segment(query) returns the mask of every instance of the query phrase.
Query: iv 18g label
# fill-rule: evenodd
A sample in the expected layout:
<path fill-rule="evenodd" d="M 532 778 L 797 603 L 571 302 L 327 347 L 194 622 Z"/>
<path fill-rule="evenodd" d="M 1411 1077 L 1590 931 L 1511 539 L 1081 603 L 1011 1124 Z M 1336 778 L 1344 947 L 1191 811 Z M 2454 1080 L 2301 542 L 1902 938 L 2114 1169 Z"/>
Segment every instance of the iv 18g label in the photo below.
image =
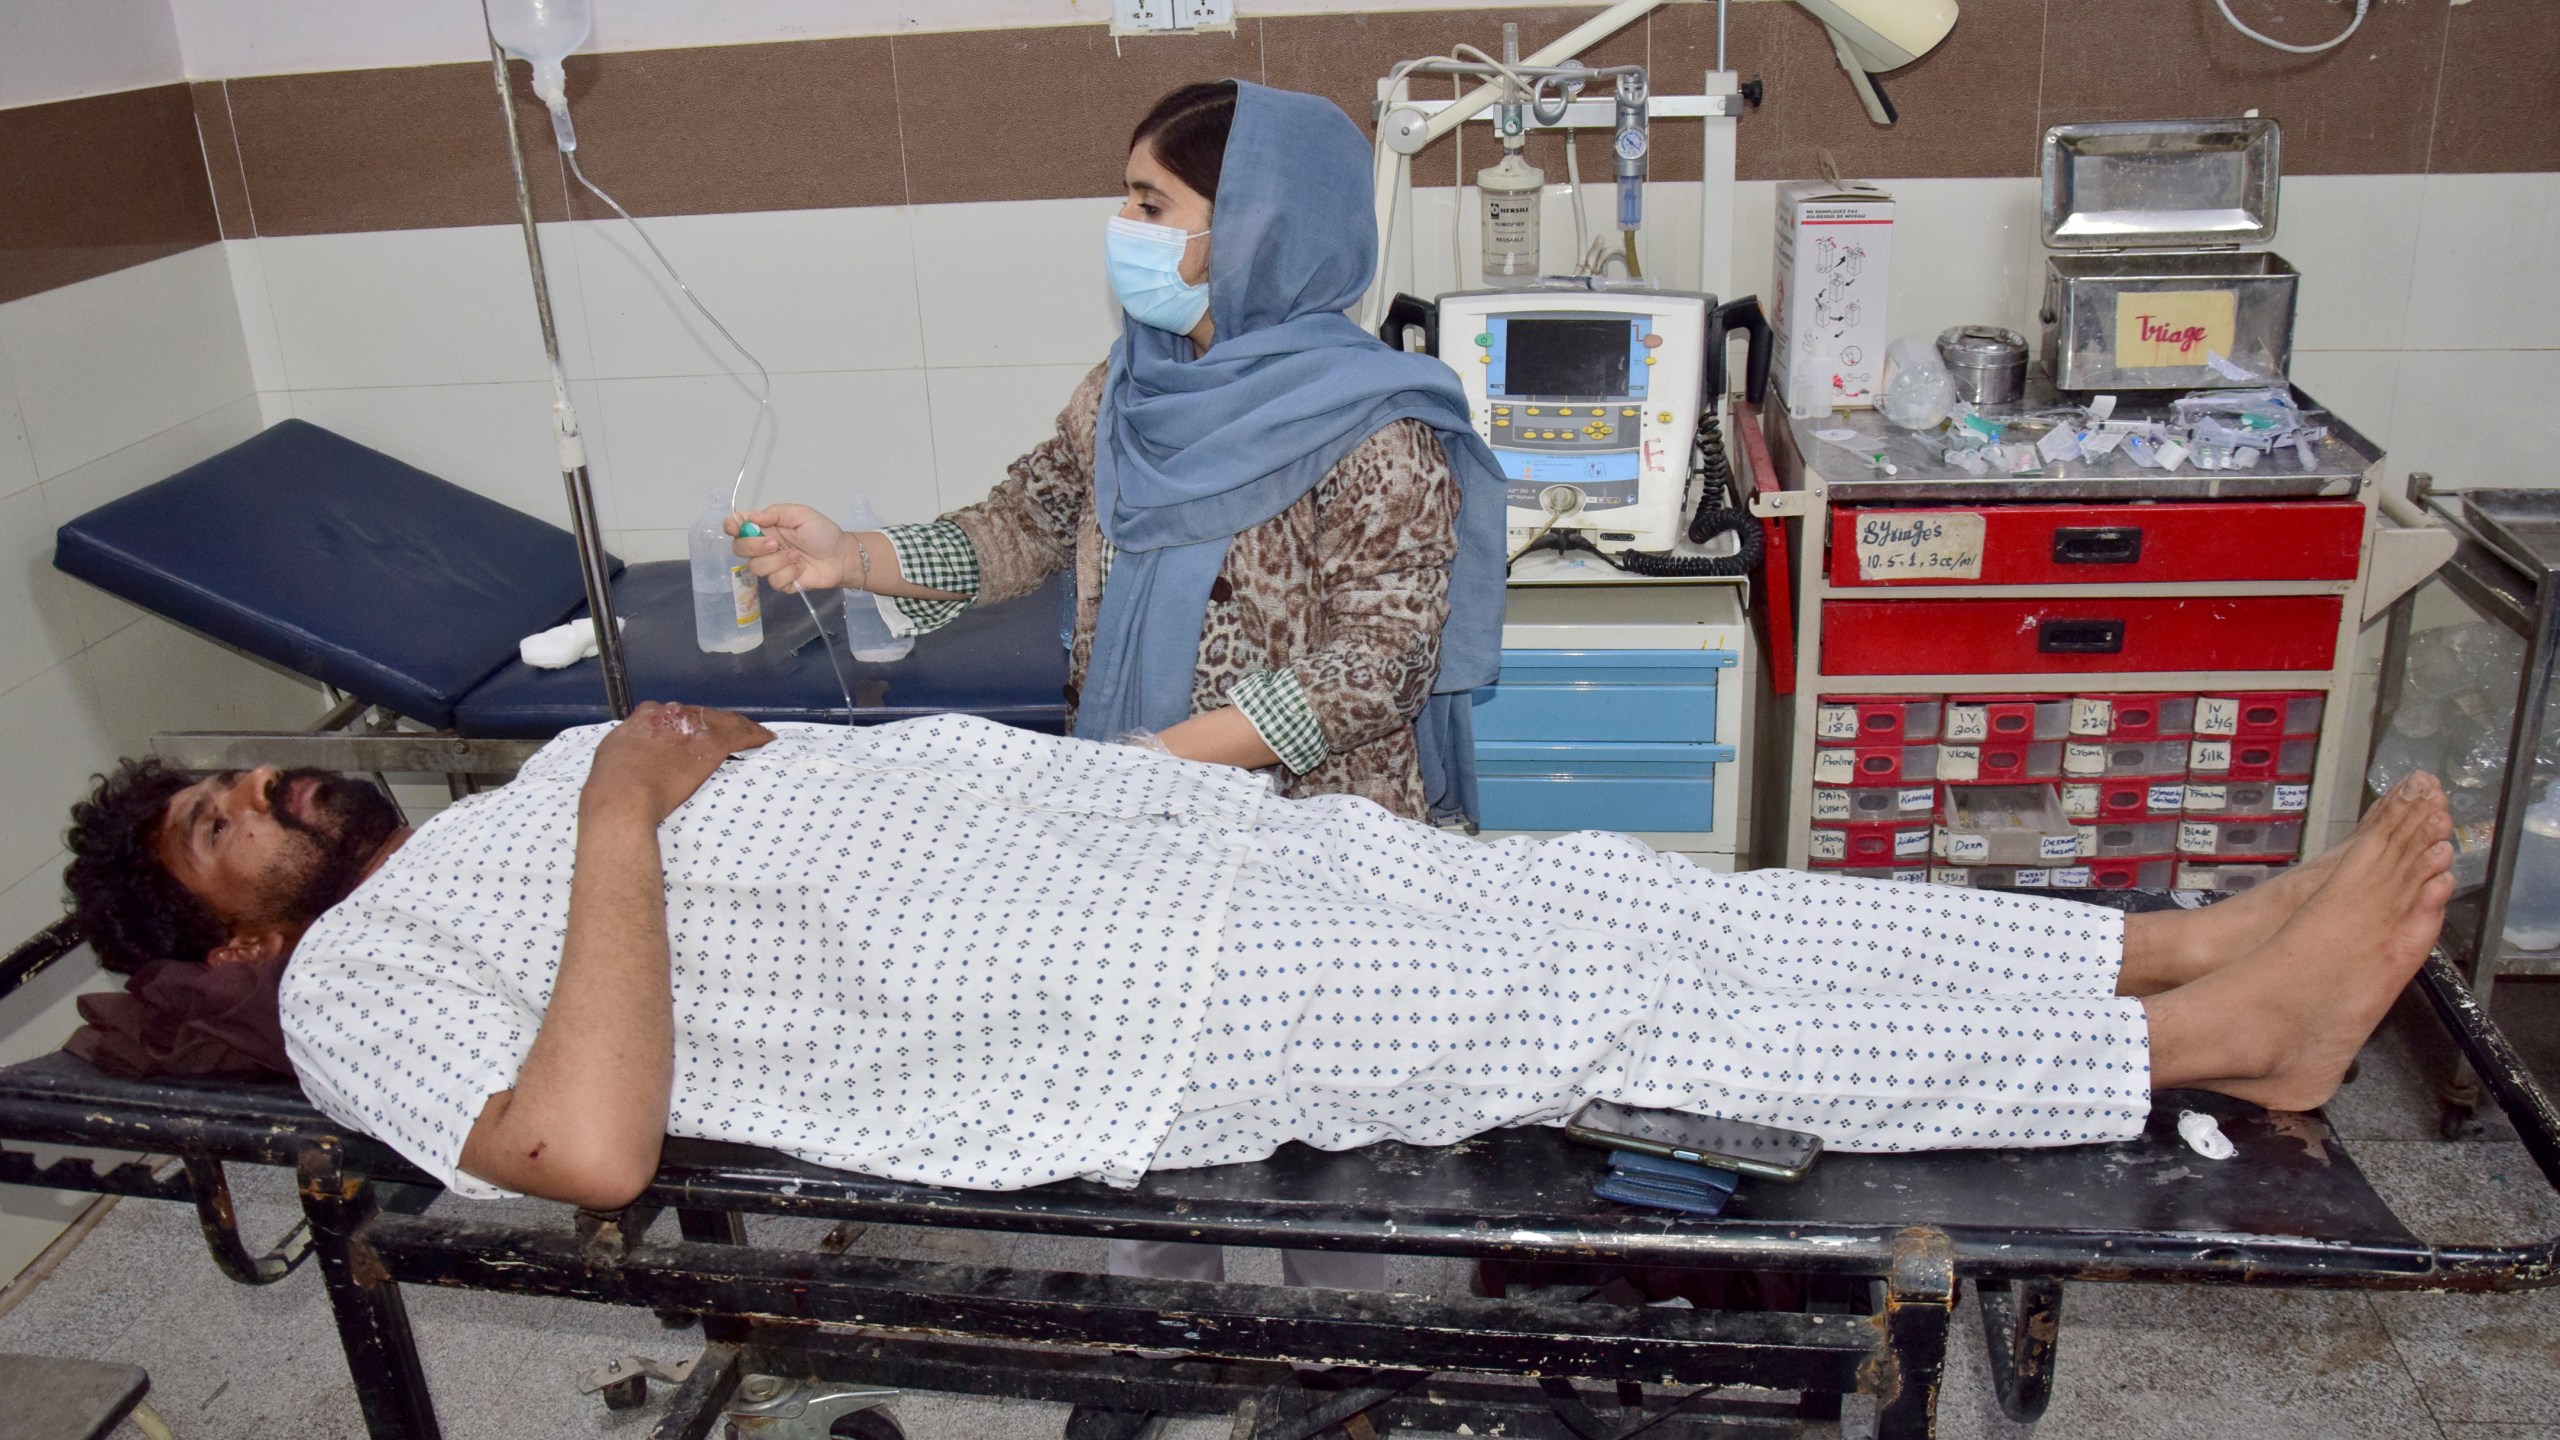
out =
<path fill-rule="evenodd" d="M 1816 734 L 1818 739 L 1829 741 L 1856 740 L 1860 735 L 1859 715 L 1854 707 L 1825 705 L 1817 710 Z"/>
<path fill-rule="evenodd" d="M 1986 518 L 1978 512 L 1902 512 L 1870 514 L 1859 519 L 1856 538 L 1860 579 L 1870 581 L 1908 579 L 1964 580 L 1981 578 Z"/>

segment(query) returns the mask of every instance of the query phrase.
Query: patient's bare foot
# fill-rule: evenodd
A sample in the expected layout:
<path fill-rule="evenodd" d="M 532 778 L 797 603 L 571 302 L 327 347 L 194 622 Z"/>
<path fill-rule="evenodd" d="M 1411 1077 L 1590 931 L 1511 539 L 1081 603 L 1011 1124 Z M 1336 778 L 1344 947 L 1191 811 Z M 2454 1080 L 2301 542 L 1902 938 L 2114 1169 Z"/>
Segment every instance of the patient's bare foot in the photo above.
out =
<path fill-rule="evenodd" d="M 2196 1085 L 2281 1110 L 2315 1109 L 2334 1093 L 2350 1063 L 2433 945 L 2452 891 L 2450 844 L 2439 837 L 2444 800 L 2430 785 L 2387 801 L 2327 863 L 2326 882 L 2262 943 L 2226 966 L 2145 1003 L 2152 1019 L 2155 1086 Z"/>
<path fill-rule="evenodd" d="M 2312 859 L 2227 900 L 2191 911 L 2160 912 L 2154 917 L 2130 917 L 2127 934 L 2128 994 L 2154 994 L 2199 978 L 2232 963 L 2270 940 L 2331 878 L 2344 854 L 2384 819 L 2398 813 L 2398 802 L 2430 807 L 2435 817 L 2428 822 L 2431 839 L 2450 839 L 2453 827 L 2439 781 L 2422 771 L 2404 779 L 2364 814 L 2350 838 Z"/>

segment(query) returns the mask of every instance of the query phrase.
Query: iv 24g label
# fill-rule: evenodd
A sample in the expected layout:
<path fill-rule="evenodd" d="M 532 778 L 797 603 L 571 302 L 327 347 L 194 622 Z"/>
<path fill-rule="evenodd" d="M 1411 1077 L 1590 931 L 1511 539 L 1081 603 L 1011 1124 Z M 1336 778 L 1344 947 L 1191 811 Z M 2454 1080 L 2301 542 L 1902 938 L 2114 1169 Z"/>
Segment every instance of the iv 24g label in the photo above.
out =
<path fill-rule="evenodd" d="M 1948 512 L 1899 512 L 1862 516 L 1858 522 L 1856 542 L 1861 580 L 1929 579 L 1950 580 L 1981 578 L 1986 522 L 1979 512 L 1952 511 Z"/>

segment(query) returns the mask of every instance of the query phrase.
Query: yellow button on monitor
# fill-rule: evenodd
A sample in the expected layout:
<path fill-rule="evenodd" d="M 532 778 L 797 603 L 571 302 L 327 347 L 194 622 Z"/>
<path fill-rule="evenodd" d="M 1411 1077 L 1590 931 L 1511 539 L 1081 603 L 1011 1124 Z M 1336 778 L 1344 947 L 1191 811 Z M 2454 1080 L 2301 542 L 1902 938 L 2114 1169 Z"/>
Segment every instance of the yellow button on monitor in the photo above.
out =
<path fill-rule="evenodd" d="M 1667 411 L 1663 411 L 1658 414 L 1658 422 L 1666 424 L 1671 423 L 1673 418 L 1671 412 Z"/>
<path fill-rule="evenodd" d="M 1530 415 L 1539 415 L 1541 411 L 1540 407 L 1534 406 L 1530 406 L 1526 408 L 1526 413 Z"/>
<path fill-rule="evenodd" d="M 1644 363 L 1649 366 L 1653 365 L 1657 363 L 1657 357 L 1651 354 L 1647 354 L 1644 358 Z"/>

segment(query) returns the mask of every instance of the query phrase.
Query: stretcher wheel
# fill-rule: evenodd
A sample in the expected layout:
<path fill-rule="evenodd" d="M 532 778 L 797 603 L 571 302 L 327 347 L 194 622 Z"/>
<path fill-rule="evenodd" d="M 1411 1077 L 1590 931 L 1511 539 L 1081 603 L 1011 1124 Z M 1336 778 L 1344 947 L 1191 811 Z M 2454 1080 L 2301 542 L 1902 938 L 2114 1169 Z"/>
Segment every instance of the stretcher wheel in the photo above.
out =
<path fill-rule="evenodd" d="M 893 1414 L 885 1408 L 874 1407 L 846 1415 L 835 1421 L 829 1433 L 840 1440 L 906 1440 L 905 1433 Z"/>
<path fill-rule="evenodd" d="M 2438 1128 L 2440 1137 L 2449 1141 L 2456 1141 L 2477 1139 L 2485 1133 L 2486 1126 L 2474 1106 L 2456 1103 L 2446 1103 L 2441 1107 Z"/>

